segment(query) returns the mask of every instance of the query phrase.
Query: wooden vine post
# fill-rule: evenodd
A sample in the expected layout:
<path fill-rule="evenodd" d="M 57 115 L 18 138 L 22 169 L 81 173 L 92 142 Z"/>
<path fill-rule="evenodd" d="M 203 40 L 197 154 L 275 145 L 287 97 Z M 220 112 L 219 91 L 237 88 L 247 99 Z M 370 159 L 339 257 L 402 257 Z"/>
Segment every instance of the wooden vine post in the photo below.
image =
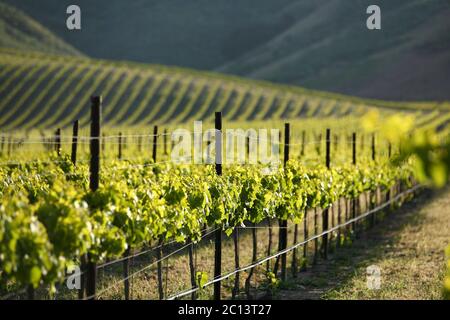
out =
<path fill-rule="evenodd" d="M 307 271 L 307 262 L 306 264 L 307 259 L 308 249 L 308 242 L 306 242 L 309 236 L 308 214 L 308 210 L 306 207 L 304 212 L 303 231 L 305 244 L 303 246 L 303 261 L 302 266 L 300 271 Z M 302 132 L 302 147 L 301 156 L 305 156 L 305 148 L 304 150 L 305 142 L 305 138 L 306 132 L 304 129 Z"/>
<path fill-rule="evenodd" d="M 314 265 L 317 264 L 318 260 L 319 250 L 319 238 L 316 236 L 319 234 L 318 219 L 318 214 L 319 210 L 316 208 L 314 208 L 314 216 L 313 225 L 314 233 L 313 233 L 315 237 L 314 242 L 314 250 L 313 263 Z"/>
<path fill-rule="evenodd" d="M 356 145 L 357 141 L 356 138 L 356 134 L 355 131 L 352 135 L 352 163 L 355 167 L 357 163 L 356 152 Z M 352 219 L 355 219 L 356 217 L 356 202 L 357 202 L 356 198 L 353 198 L 352 201 Z M 356 221 L 353 221 L 352 224 L 352 230 L 355 234 L 356 230 Z"/>
<path fill-rule="evenodd" d="M 290 124 L 285 122 L 284 129 L 284 160 L 283 162 L 284 166 L 285 171 L 286 167 L 289 160 L 290 146 Z M 287 220 L 280 220 L 280 232 L 279 230 L 280 238 L 280 249 L 284 251 L 287 247 L 287 227 L 288 225 Z M 287 257 L 286 253 L 281 255 L 281 277 L 282 281 L 287 281 L 287 268 L 286 263 Z"/>
<path fill-rule="evenodd" d="M 392 155 L 392 146 L 391 142 L 388 142 L 388 158 L 391 159 Z"/>
<path fill-rule="evenodd" d="M 236 270 L 240 268 L 239 244 L 239 228 L 235 228 L 233 232 L 233 238 L 235 257 L 235 268 Z M 235 276 L 234 283 L 234 287 L 232 291 L 232 299 L 235 299 L 238 295 L 240 291 L 240 273 L 238 272 Z M 246 142 L 246 162 L 247 160 L 250 164 L 250 136 L 245 136 Z M 250 280 L 247 280 L 245 284 L 249 283 Z M 249 272 L 252 273 L 253 269 Z M 250 279 L 250 275 L 249 277 L 246 279 Z M 256 230 L 253 231 L 256 232 Z"/>
<path fill-rule="evenodd" d="M 167 148 L 167 138 L 168 132 L 167 134 L 167 129 L 164 129 L 163 141 L 164 149 L 164 154 L 165 156 L 168 155 Z"/>
<path fill-rule="evenodd" d="M 139 153 L 142 151 L 142 136 L 138 136 L 137 143 L 137 149 Z"/>
<path fill-rule="evenodd" d="M 298 269 L 297 262 L 297 255 L 298 251 L 296 247 L 293 251 L 292 261 L 291 264 L 292 275 L 295 279 L 297 276 Z M 294 225 L 294 230 L 293 245 L 296 245 L 298 241 L 298 225 L 296 222 Z M 286 156 L 286 152 L 285 150 L 285 154 Z"/>
<path fill-rule="evenodd" d="M 321 153 L 322 143 L 322 133 L 319 133 L 318 138 L 316 140 L 316 149 L 317 153 L 320 157 Z"/>
<path fill-rule="evenodd" d="M 59 158 L 60 154 L 61 156 L 61 130 L 59 127 L 56 131 L 55 136 L 55 149 Z"/>
<path fill-rule="evenodd" d="M 125 300 L 129 300 L 130 298 L 130 284 L 129 277 L 130 263 L 130 259 L 129 257 L 131 253 L 130 247 L 129 247 L 124 251 L 123 269 L 124 285 L 124 292 Z"/>
<path fill-rule="evenodd" d="M 11 155 L 12 149 L 12 138 L 11 133 L 8 138 L 8 146 L 7 151 L 8 159 Z"/>
<path fill-rule="evenodd" d="M 390 160 L 392 156 L 392 145 L 390 141 L 388 143 L 388 159 Z M 389 202 L 391 198 L 391 188 L 392 190 L 391 186 L 386 192 L 386 202 Z M 390 207 L 392 208 L 392 203 Z"/>
<path fill-rule="evenodd" d="M 27 299 L 28 300 L 35 300 L 35 290 L 33 286 L 32 285 L 28 285 L 26 289 Z"/>
<path fill-rule="evenodd" d="M 158 126 L 156 125 L 154 126 L 153 135 L 153 141 L 152 156 L 153 162 L 156 163 L 157 159 L 157 146 L 158 130 Z"/>
<path fill-rule="evenodd" d="M 96 96 L 91 98 L 91 119 L 90 150 L 91 154 L 90 165 L 90 188 L 91 192 L 95 192 L 98 190 L 99 186 L 100 158 L 100 148 L 101 126 L 101 120 L 102 96 Z M 88 254 L 88 260 L 86 268 L 86 290 L 87 298 L 93 300 L 97 299 L 96 298 L 97 267 Z"/>
<path fill-rule="evenodd" d="M 374 132 L 372 135 L 372 143 L 371 147 L 372 151 L 372 161 L 375 162 L 376 160 L 376 137 Z M 373 209 L 376 205 L 377 194 L 377 190 L 375 190 L 374 193 L 370 192 L 370 198 L 369 196 L 370 205 L 370 209 Z M 376 214 L 374 211 L 371 216 L 371 226 L 373 227 L 376 223 Z"/>
<path fill-rule="evenodd" d="M 302 266 L 300 271 L 307 271 L 307 265 L 306 260 L 307 262 L 308 246 L 308 242 L 305 241 L 307 241 L 309 236 L 308 213 L 308 209 L 305 208 L 304 215 L 303 228 L 304 238 L 303 238 L 305 242 L 303 246 L 303 261 Z"/>
<path fill-rule="evenodd" d="M 2 135 L 1 142 L 0 154 L 3 155 L 5 142 L 5 137 L 3 136 Z"/>
<path fill-rule="evenodd" d="M 122 147 L 123 143 L 122 134 L 123 133 L 119 132 L 118 137 L 118 159 L 121 160 L 122 158 Z"/>
<path fill-rule="evenodd" d="M 130 300 L 130 295 L 131 297 L 130 290 L 130 256 L 132 252 L 131 248 L 128 246 L 123 255 L 123 262 L 122 260 L 123 267 L 124 291 L 124 296 L 125 300 Z M 125 138 L 126 137 L 122 138 L 122 134 L 120 131 L 119 136 L 119 160 L 122 159 L 122 144 L 125 148 L 126 141 Z"/>
<path fill-rule="evenodd" d="M 267 252 L 267 256 L 270 256 L 272 252 L 273 231 L 272 228 L 272 222 L 270 216 L 266 218 L 268 229 L 268 241 Z M 249 164 L 250 162 L 250 136 L 248 136 L 247 139 L 247 153 L 248 157 L 247 157 Z M 267 273 L 272 271 L 272 265 L 271 260 L 267 260 L 266 263 L 266 271 Z"/>
<path fill-rule="evenodd" d="M 330 169 L 330 155 L 331 149 L 330 151 L 331 139 L 331 133 L 330 129 L 326 129 L 326 165 L 327 169 Z M 322 227 L 322 231 L 327 231 L 329 227 L 329 208 L 325 208 L 323 211 Z M 328 233 L 325 233 L 322 237 L 323 254 L 323 258 L 326 259 L 328 258 Z"/>
<path fill-rule="evenodd" d="M 102 139 L 101 148 L 103 155 L 106 149 L 106 140 L 105 133 L 102 133 Z"/>
<path fill-rule="evenodd" d="M 222 176 L 222 112 L 216 112 L 215 115 L 215 168 L 217 176 Z M 215 280 L 221 276 L 222 250 L 222 231 L 219 225 L 215 233 L 215 250 L 214 273 Z M 214 300 L 221 300 L 221 281 L 214 282 Z"/>
<path fill-rule="evenodd" d="M 161 301 L 164 297 L 163 279 L 162 270 L 162 265 L 163 245 L 163 239 L 161 238 L 158 243 L 158 247 L 156 251 L 157 259 L 157 270 L 158 286 L 158 290 L 159 298 Z"/>
<path fill-rule="evenodd" d="M 157 259 L 157 270 L 158 288 L 159 298 L 160 300 L 164 299 L 163 275 L 162 264 L 163 249 L 164 241 L 161 237 L 158 242 L 158 247 L 156 251 Z M 152 157 L 153 163 L 156 163 L 157 159 L 157 141 L 158 127 L 154 125 L 152 144 Z"/>
<path fill-rule="evenodd" d="M 361 136 L 361 144 L 360 149 L 361 147 L 361 152 L 364 152 L 365 146 L 365 137 L 363 133 Z"/>
<path fill-rule="evenodd" d="M 71 153 L 71 160 L 74 165 L 76 165 L 77 159 L 78 138 L 79 122 L 77 119 L 73 124 L 72 146 Z"/>
<path fill-rule="evenodd" d="M 304 129 L 302 132 L 302 139 L 301 150 L 300 155 L 302 158 L 305 154 L 305 150 L 306 136 L 306 132 Z"/>
<path fill-rule="evenodd" d="M 189 260 L 190 277 L 191 283 L 192 288 L 197 288 L 196 274 L 195 270 L 194 253 L 195 248 L 194 247 L 195 243 L 191 240 L 188 248 Z M 197 296 L 197 294 L 194 290 L 194 292 L 192 292 L 191 297 L 192 300 L 196 300 Z"/>
<path fill-rule="evenodd" d="M 372 161 L 375 161 L 376 159 L 376 141 L 375 132 L 372 136 Z"/>

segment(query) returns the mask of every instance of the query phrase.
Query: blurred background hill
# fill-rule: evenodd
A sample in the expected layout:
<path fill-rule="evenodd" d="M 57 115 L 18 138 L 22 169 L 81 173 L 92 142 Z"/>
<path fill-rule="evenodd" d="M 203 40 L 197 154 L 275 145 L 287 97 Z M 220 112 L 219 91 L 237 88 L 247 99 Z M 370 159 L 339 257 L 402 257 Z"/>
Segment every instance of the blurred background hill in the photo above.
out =
<path fill-rule="evenodd" d="M 69 32 L 65 25 L 65 9 L 74 1 L 60 0 L 6 0 L 43 25 L 76 49 L 91 57 L 181 66 L 227 73 L 253 78 L 298 85 L 310 88 L 336 92 L 370 98 L 397 100 L 444 100 L 450 98 L 450 0 L 380 0 L 376 2 L 382 9 L 382 31 L 367 31 L 366 26 L 366 8 L 373 2 L 366 0 L 260 0 L 256 1 L 246 0 L 235 1 L 225 0 L 172 0 L 166 1 L 144 0 L 125 1 L 119 0 L 80 0 L 76 2 L 82 8 L 83 30 L 79 32 Z"/>

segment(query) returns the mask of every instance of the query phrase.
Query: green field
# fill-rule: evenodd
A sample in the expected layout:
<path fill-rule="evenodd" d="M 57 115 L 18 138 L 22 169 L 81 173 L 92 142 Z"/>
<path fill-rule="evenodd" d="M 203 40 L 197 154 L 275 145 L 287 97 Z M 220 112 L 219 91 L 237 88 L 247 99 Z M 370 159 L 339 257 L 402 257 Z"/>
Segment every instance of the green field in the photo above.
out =
<path fill-rule="evenodd" d="M 378 108 L 382 113 L 403 112 L 412 113 L 425 122 L 435 121 L 445 123 L 448 119 L 450 104 L 437 102 L 405 103 L 368 100 L 293 87 L 185 69 L 121 62 L 115 62 L 68 56 L 56 56 L 39 53 L 27 53 L 4 48 L 0 52 L 0 128 L 4 131 L 23 129 L 40 128 L 44 129 L 69 126 L 74 120 L 79 119 L 82 125 L 87 124 L 89 117 L 89 97 L 96 94 L 104 97 L 104 123 L 111 127 L 128 127 L 145 126 L 150 124 L 187 123 L 196 120 L 210 120 L 214 111 L 222 110 L 225 120 L 233 122 L 315 118 L 340 118 L 348 116 L 361 116 L 371 109 Z"/>

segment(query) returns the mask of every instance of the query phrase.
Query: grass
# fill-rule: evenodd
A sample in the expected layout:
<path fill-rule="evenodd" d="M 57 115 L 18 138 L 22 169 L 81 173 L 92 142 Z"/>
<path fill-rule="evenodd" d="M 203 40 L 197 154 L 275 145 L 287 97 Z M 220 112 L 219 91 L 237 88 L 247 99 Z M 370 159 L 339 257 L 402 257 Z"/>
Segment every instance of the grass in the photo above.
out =
<path fill-rule="evenodd" d="M 293 281 L 295 290 L 281 290 L 278 298 L 287 299 L 417 299 L 441 299 L 443 280 L 445 269 L 444 249 L 450 241 L 449 231 L 450 227 L 447 210 L 450 204 L 450 188 L 442 191 L 427 191 L 423 194 L 397 211 L 388 215 L 385 220 L 371 230 L 363 234 L 349 247 L 345 247 L 337 251 L 329 261 L 320 263 L 313 271 L 301 276 L 298 280 Z M 366 267 L 373 265 L 381 267 L 381 286 L 379 290 L 370 290 L 367 286 Z"/>

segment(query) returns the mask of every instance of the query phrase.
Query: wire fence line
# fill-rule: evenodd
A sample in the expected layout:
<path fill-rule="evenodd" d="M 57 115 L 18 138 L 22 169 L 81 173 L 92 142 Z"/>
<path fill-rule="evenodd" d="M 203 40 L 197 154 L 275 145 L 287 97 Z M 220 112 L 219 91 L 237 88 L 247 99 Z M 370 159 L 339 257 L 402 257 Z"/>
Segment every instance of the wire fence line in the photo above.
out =
<path fill-rule="evenodd" d="M 27 292 L 27 288 L 22 288 L 22 289 L 8 293 L 0 298 L 0 300 L 8 300 L 15 297 L 19 296 L 26 293 Z"/>
<path fill-rule="evenodd" d="M 26 161 L 10 161 L 0 162 L 0 166 L 18 166 L 23 165 L 42 164 L 46 164 L 50 163 L 55 164 L 60 164 L 68 162 L 64 160 L 56 160 L 47 158 L 45 159 L 38 159 Z M 90 159 L 77 159 L 77 163 L 89 163 Z"/>
<path fill-rule="evenodd" d="M 173 251 L 160 259 L 154 261 L 148 265 L 131 274 L 126 277 L 122 278 L 106 288 L 103 289 L 94 295 L 85 297 L 83 300 L 90 300 L 97 297 L 97 298 L 107 291 L 126 281 L 143 272 L 149 269 L 156 264 L 163 261 L 180 252 L 191 246 L 191 243 L 188 243 Z M 202 239 L 216 232 L 220 228 L 216 228 L 203 235 L 201 239 Z"/>
<path fill-rule="evenodd" d="M 380 205 L 354 218 L 348 220 L 316 235 L 312 236 L 307 239 L 269 256 L 260 259 L 255 262 L 222 275 L 206 283 L 203 288 L 210 286 L 215 283 L 226 279 L 236 274 L 253 268 L 278 257 L 308 243 L 354 223 L 385 208 L 406 195 L 414 192 L 424 186 L 419 184 L 399 194 Z M 143 272 L 149 269 L 156 264 L 165 260 L 189 247 L 192 243 L 188 243 L 164 256 L 126 277 L 122 278 L 106 288 L 103 289 L 98 293 L 95 296 L 100 296 L 109 290 Z M 100 269 L 124 261 L 128 259 L 132 259 L 139 256 L 162 247 L 175 243 L 175 240 L 171 242 L 147 249 L 133 254 L 100 264 L 95 268 Z M 197 286 L 193 288 L 183 291 L 168 298 L 170 300 L 181 298 L 200 290 Z M 2 296 L 0 300 L 4 300 L 27 293 L 27 288 L 22 289 Z M 220 229 L 216 228 L 207 232 L 201 236 L 200 241 Z M 247 227 L 236 227 L 240 229 L 265 228 L 270 228 L 264 226 L 251 226 Z M 92 299 L 94 296 L 89 296 L 84 299 Z M 74 275 L 67 275 L 63 281 L 67 280 L 69 276 Z M 83 271 L 77 275 L 81 275 L 85 273 Z M 272 226 L 271 228 L 277 228 L 277 226 Z M 207 231 L 206 227 L 203 231 Z"/>
<path fill-rule="evenodd" d="M 22 137 L 20 138 L 12 136 L 6 135 L 0 135 L 0 140 L 4 138 L 5 144 L 6 142 L 15 143 L 24 143 L 24 141 L 37 142 L 35 143 L 54 142 L 49 140 L 58 138 L 62 142 L 72 142 L 73 136 L 64 136 L 52 135 L 44 136 L 40 138 L 36 138 L 30 139 Z M 173 134 L 173 132 L 166 132 L 168 133 L 148 134 L 126 134 L 120 135 L 116 134 L 112 135 L 105 135 L 98 137 L 83 136 L 79 136 L 75 137 L 76 140 L 80 141 L 87 140 L 85 141 L 99 140 L 103 140 L 123 138 L 138 138 L 155 137 L 168 136 Z"/>
<path fill-rule="evenodd" d="M 120 145 L 120 144 L 124 146 L 131 145 L 139 145 L 143 146 L 147 145 L 151 145 L 154 143 L 150 140 L 138 141 L 132 141 L 123 139 L 122 142 L 119 142 L 118 139 L 111 139 L 110 141 L 106 141 L 106 138 L 104 142 L 108 144 L 106 145 Z M 29 141 L 25 142 L 17 143 L 14 144 L 21 146 L 21 149 L 17 149 L 13 151 L 24 150 L 24 145 L 29 145 L 33 146 L 38 145 L 47 145 L 54 146 L 56 142 L 50 141 L 36 142 Z M 85 140 L 87 141 L 77 141 L 76 143 L 80 145 L 89 145 L 90 141 Z M 70 140 L 72 141 L 61 141 L 61 144 L 70 145 L 74 141 Z M 162 142 L 158 142 L 155 144 L 161 145 L 165 144 Z M 90 139 L 93 140 L 99 140 L 97 139 Z M 15 143 L 10 143 L 12 145 Z"/>
<path fill-rule="evenodd" d="M 310 242 L 320 238 L 325 235 L 329 234 L 371 215 L 372 214 L 382 210 L 406 195 L 414 192 L 423 186 L 421 185 L 417 185 L 412 188 L 403 192 L 381 205 L 362 214 L 357 217 L 348 220 L 316 235 L 312 236 L 307 239 L 269 256 L 260 259 L 253 263 L 234 270 L 219 277 L 204 283 L 203 288 L 195 287 L 171 296 L 166 300 L 175 300 L 191 294 L 214 284 L 214 283 L 222 281 L 236 274 L 256 267 L 268 261 L 278 257 Z"/>
<path fill-rule="evenodd" d="M 149 248 L 131 255 L 126 256 L 121 258 L 106 262 L 97 266 L 97 269 L 105 268 L 106 267 L 117 263 L 122 262 L 128 259 L 132 259 L 140 256 L 158 249 L 166 247 L 180 242 L 173 240 L 166 243 L 163 243 L 154 247 Z M 217 230 L 216 228 L 215 230 L 205 233 L 206 232 L 208 228 L 206 228 L 202 230 L 202 237 L 199 239 L 201 240 L 209 235 L 213 232 Z M 161 258 L 161 261 L 165 259 Z"/>
<path fill-rule="evenodd" d="M 165 156 L 169 156 L 173 147 L 173 143 L 168 143 L 167 138 L 163 141 L 156 139 L 157 137 L 174 135 L 174 132 L 165 132 L 157 134 L 135 134 L 113 135 L 97 137 L 82 136 L 70 137 L 55 136 L 54 138 L 45 138 L 26 141 L 22 139 L 18 140 L 19 148 L 13 148 L 13 153 L 18 152 L 28 152 L 24 144 L 41 144 L 54 146 L 55 148 L 47 147 L 47 152 L 57 148 L 60 150 L 62 144 L 80 144 L 82 147 L 81 154 L 85 151 L 84 147 L 92 142 L 92 140 L 101 140 L 106 144 L 119 147 L 117 159 L 109 152 L 105 153 L 103 148 L 103 154 L 101 161 L 118 159 L 117 160 L 125 161 L 144 160 L 144 157 L 125 158 L 121 157 L 123 146 L 123 152 L 131 146 L 137 145 L 138 149 L 146 148 L 152 145 L 155 151 L 157 146 L 163 146 Z M 319 155 L 321 147 L 328 141 L 320 136 L 314 135 L 314 139 L 306 141 L 303 137 L 302 143 L 283 143 L 276 138 L 270 139 L 248 133 L 244 134 L 234 131 L 232 134 L 232 140 L 238 137 L 242 137 L 248 139 L 246 142 L 249 152 L 254 152 L 250 141 L 255 139 L 258 143 L 267 141 L 280 147 L 287 146 L 301 146 L 302 153 L 303 157 L 304 148 L 312 145 L 316 148 Z M 44 162 L 61 163 L 65 161 L 51 159 L 45 160 L 36 159 L 27 161 L 11 160 L 0 162 L 0 166 L 6 166 L 26 164 L 32 164 L 36 162 Z M 344 139 L 335 140 L 335 143 L 346 145 L 351 145 L 355 142 L 350 141 L 345 134 Z M 135 164 L 135 167 L 147 167 L 170 162 L 169 161 L 149 164 Z M 224 141 L 223 145 L 228 145 L 229 134 L 226 131 L 222 133 Z M 192 156 L 191 159 L 180 159 L 172 162 L 186 164 L 192 161 Z M 378 142 L 378 145 L 389 146 L 389 151 L 391 146 L 389 142 L 383 140 Z M 4 148 L 4 144 L 15 143 L 14 141 L 2 139 L 2 151 Z M 77 163 L 89 163 L 90 159 L 77 159 Z M 197 132 L 186 131 L 190 136 L 198 134 Z M 7 150 L 8 158 L 11 158 L 11 150 Z M 146 139 L 142 142 L 142 138 L 150 138 L 153 137 L 153 141 Z M 133 138 L 134 141 L 125 140 L 126 138 Z M 214 133 L 209 136 L 213 137 Z M 382 151 L 381 154 L 386 154 Z M 213 155 L 210 155 L 212 160 Z"/>
<path fill-rule="evenodd" d="M 97 294 L 98 297 L 103 293 L 111 289 L 121 283 L 150 268 L 156 264 L 163 261 L 180 252 L 184 250 L 193 243 L 189 242 L 171 252 L 164 256 L 154 261 L 137 271 L 127 277 L 122 278 L 114 283 L 110 286 L 104 289 Z M 107 267 L 124 261 L 129 259 L 133 259 L 148 253 L 156 250 L 162 248 L 178 243 L 175 239 L 166 243 L 163 243 L 159 245 L 133 254 L 109 261 L 103 263 L 96 266 L 97 270 L 103 269 Z M 23 288 L 12 292 L 0 297 L 0 300 L 7 300 L 13 297 L 16 297 L 26 293 L 28 288 Z M 208 227 L 202 230 L 202 235 L 199 240 L 200 241 L 204 239 L 219 230 L 219 228 L 217 228 L 207 231 Z M 65 276 L 60 282 L 61 283 L 67 281 L 70 277 L 77 276 L 81 276 L 86 275 L 85 271 L 81 270 L 75 274 L 70 274 Z M 88 300 L 93 297 L 87 297 L 84 299 Z"/>
<path fill-rule="evenodd" d="M 136 253 L 121 257 L 113 260 L 107 261 L 96 266 L 97 270 L 103 269 L 109 266 L 128 260 L 133 259 L 146 254 L 165 247 L 175 244 L 180 243 L 175 240 L 171 240 L 171 241 L 143 250 L 136 252 Z M 214 232 L 218 230 L 216 229 L 205 233 L 208 228 L 206 228 L 201 231 L 202 235 L 199 241 L 200 241 Z M 151 264 L 157 263 L 163 261 L 169 257 L 174 253 L 172 252 L 167 255 L 168 256 L 163 257 L 156 261 Z M 67 275 L 63 278 L 62 282 L 66 281 L 68 278 L 73 276 L 73 274 Z M 81 270 L 81 271 L 77 273 L 78 277 L 86 274 L 86 272 Z M 180 249 L 175 249 L 178 250 Z"/>
<path fill-rule="evenodd" d="M 71 144 L 74 140 L 78 143 L 89 143 L 94 140 L 105 141 L 112 140 L 116 141 L 120 139 L 126 139 L 123 143 L 149 143 L 144 141 L 139 141 L 139 139 L 169 136 L 180 137 L 187 135 L 194 136 L 202 135 L 207 135 L 207 138 L 212 138 L 215 136 L 214 132 L 200 132 L 185 130 L 183 132 L 175 133 L 177 132 L 172 132 L 153 134 L 136 134 L 112 135 L 96 137 L 84 136 L 78 136 L 74 137 L 70 136 L 58 136 L 54 135 L 46 137 L 29 139 L 27 138 L 16 138 L 8 136 L 0 136 L 0 140 L 3 140 L 3 144 L 17 144 L 21 145 L 26 144 L 55 144 L 55 140 L 57 139 L 62 143 Z M 266 138 L 255 132 L 257 135 L 246 133 L 248 134 L 241 134 L 235 131 L 238 129 L 229 128 L 221 132 L 225 138 L 228 137 L 234 138 L 239 137 L 246 138 L 250 140 L 265 142 L 276 142 L 281 145 L 285 145 L 285 143 L 277 139 Z M 299 143 L 289 143 L 290 146 L 314 144 L 319 144 L 324 143 L 325 139 L 324 137 L 315 137 L 312 139 L 308 139 Z M 295 136 L 294 139 L 304 139 L 300 136 Z M 131 142 L 128 139 L 135 139 Z M 351 141 L 346 142 L 351 144 Z"/>
<path fill-rule="evenodd" d="M 26 161 L 20 162 L 12 161 L 0 162 L 0 166 L 22 166 L 26 165 L 49 164 L 60 164 L 68 162 L 63 160 L 43 159 L 37 159 L 35 160 Z M 145 160 L 145 157 L 119 158 L 112 157 L 108 158 L 102 157 L 101 161 L 105 162 L 109 161 L 122 162 L 125 164 L 127 162 L 140 161 Z M 171 160 L 165 160 L 167 161 L 152 162 L 141 164 L 123 165 L 118 169 L 123 169 L 130 168 L 130 166 L 139 167 L 144 167 L 170 163 L 172 162 L 177 163 Z M 77 159 L 77 163 L 82 163 L 87 164 L 92 160 L 88 159 Z M 62 174 L 47 174 L 50 175 L 64 175 Z M 79 173 L 73 173 L 74 175 Z"/>
<path fill-rule="evenodd" d="M 121 170 L 140 168 L 152 167 L 160 165 L 170 164 L 171 163 L 175 165 L 196 165 L 200 164 L 207 165 L 215 165 L 214 159 L 210 159 L 206 156 L 200 163 L 195 163 L 193 155 L 187 157 L 181 157 L 177 159 L 163 160 L 165 161 L 150 162 L 153 160 L 147 160 L 149 163 L 132 163 L 139 161 L 145 162 L 146 161 L 145 157 L 133 157 L 121 158 L 111 157 L 107 158 L 103 157 L 99 160 L 103 163 L 111 163 L 109 162 L 123 163 L 116 169 Z M 12 161 L 0 162 L 0 167 L 17 166 L 23 166 L 43 164 L 60 164 L 68 162 L 66 161 L 55 160 L 49 159 L 35 159 L 37 160 L 24 161 L 20 162 Z M 59 173 L 35 174 L 31 176 L 70 176 L 82 174 L 82 172 L 72 173 L 67 174 Z M 222 164 L 225 165 L 230 165 L 237 164 L 243 166 L 249 166 L 256 165 L 259 163 L 242 163 L 238 161 L 232 161 L 228 164 L 225 158 Z M 303 163 L 307 165 L 310 164 L 317 163 L 317 158 L 311 158 L 309 159 L 304 159 Z M 91 160 L 89 159 L 77 159 L 77 163 L 84 164 L 89 164 Z M 338 159 L 332 162 L 342 164 L 349 162 L 344 159 Z M 275 164 L 282 163 L 281 160 Z"/>

